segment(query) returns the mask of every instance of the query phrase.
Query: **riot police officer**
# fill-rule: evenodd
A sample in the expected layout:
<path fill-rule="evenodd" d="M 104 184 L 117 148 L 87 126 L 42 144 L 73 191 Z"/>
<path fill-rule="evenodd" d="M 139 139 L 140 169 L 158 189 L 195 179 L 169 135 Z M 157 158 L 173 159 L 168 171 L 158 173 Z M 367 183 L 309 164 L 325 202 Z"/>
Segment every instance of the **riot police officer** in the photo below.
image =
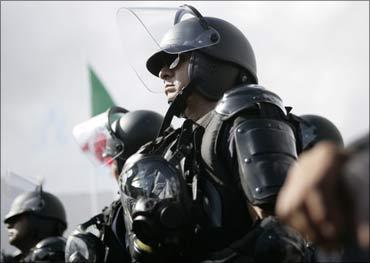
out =
<path fill-rule="evenodd" d="M 66 214 L 62 203 L 56 196 L 48 192 L 43 191 L 41 186 L 34 191 L 23 193 L 16 198 L 12 204 L 9 212 L 5 217 L 4 222 L 7 226 L 9 234 L 9 243 L 19 249 L 21 253 L 13 257 L 5 257 L 4 260 L 11 262 L 64 262 L 65 239 L 63 238 L 63 234 L 67 226 Z"/>
<path fill-rule="evenodd" d="M 94 159 L 99 160 L 102 164 L 111 166 L 112 175 L 117 179 L 127 158 L 139 149 L 144 144 L 156 138 L 164 118 L 159 114 L 155 112 L 147 110 L 140 110 L 128 112 L 126 109 L 119 107 L 112 107 L 105 112 L 85 122 L 78 125 L 74 130 L 74 135 L 84 152 L 93 155 Z M 120 200 L 115 200 L 99 214 L 78 226 L 76 230 L 68 237 L 65 254 L 65 260 L 68 262 L 129 262 L 129 256 L 124 242 L 125 233 L 123 211 Z"/>
<path fill-rule="evenodd" d="M 132 262 L 207 262 L 304 261 L 310 259 L 310 251 L 306 250 L 307 242 L 294 230 L 279 223 L 273 216 L 276 197 L 284 181 L 289 167 L 297 159 L 297 155 L 319 138 L 320 127 L 315 127 L 310 118 L 306 120 L 290 113 L 291 108 L 284 107 L 281 97 L 258 84 L 255 56 L 250 43 L 239 29 L 222 19 L 202 16 L 195 8 L 185 5 L 178 9 L 174 19 L 174 24 L 166 33 L 159 44 L 161 49 L 150 57 L 146 62 L 147 70 L 164 81 L 164 91 L 170 105 L 161 128 L 161 136 L 141 149 L 126 161 L 120 177 L 121 202 L 124 210 L 126 233 L 126 244 L 129 248 Z M 174 115 L 186 118 L 182 127 L 172 132 L 166 130 Z M 341 142 L 341 134 L 333 132 L 334 136 Z M 192 18 L 181 20 L 186 13 Z"/>

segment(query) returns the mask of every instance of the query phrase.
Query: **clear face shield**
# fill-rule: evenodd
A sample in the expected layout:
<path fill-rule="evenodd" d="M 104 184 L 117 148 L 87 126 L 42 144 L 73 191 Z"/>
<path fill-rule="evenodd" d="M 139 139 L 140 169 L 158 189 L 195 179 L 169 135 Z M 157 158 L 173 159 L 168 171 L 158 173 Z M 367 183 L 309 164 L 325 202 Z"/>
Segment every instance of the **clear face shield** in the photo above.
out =
<path fill-rule="evenodd" d="M 187 5 L 176 8 L 129 8 L 123 7 L 118 10 L 117 17 L 119 28 L 123 42 L 123 47 L 129 63 L 137 76 L 145 88 L 154 93 L 159 93 L 163 92 L 163 81 L 152 74 L 157 75 L 160 69 L 165 65 L 169 66 L 177 60 L 179 54 L 195 50 L 214 45 L 219 43 L 220 37 L 219 33 L 213 28 L 208 25 L 206 21 L 196 9 Z M 162 54 L 155 54 L 162 50 Z"/>
<path fill-rule="evenodd" d="M 121 156 L 124 151 L 124 143 L 117 138 L 112 127 L 121 115 L 118 113 L 112 114 L 112 110 L 109 110 L 75 126 L 73 130 L 73 135 L 83 153 L 98 167 L 103 166 L 111 165 L 113 161 Z"/>

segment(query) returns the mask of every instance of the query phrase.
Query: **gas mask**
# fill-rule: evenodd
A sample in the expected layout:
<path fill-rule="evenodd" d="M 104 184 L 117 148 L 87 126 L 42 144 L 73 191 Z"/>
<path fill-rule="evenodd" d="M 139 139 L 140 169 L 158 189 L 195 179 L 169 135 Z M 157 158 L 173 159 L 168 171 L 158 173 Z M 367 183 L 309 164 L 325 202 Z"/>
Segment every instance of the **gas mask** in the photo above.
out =
<path fill-rule="evenodd" d="M 135 260 L 144 261 L 148 255 L 152 261 L 153 257 L 159 259 L 178 252 L 185 247 L 191 235 L 193 227 L 191 212 L 192 202 L 187 192 L 185 180 L 173 161 L 168 161 L 159 155 L 136 154 L 127 160 L 120 177 L 120 182 L 121 202 L 124 209 L 125 222 L 131 254 Z"/>

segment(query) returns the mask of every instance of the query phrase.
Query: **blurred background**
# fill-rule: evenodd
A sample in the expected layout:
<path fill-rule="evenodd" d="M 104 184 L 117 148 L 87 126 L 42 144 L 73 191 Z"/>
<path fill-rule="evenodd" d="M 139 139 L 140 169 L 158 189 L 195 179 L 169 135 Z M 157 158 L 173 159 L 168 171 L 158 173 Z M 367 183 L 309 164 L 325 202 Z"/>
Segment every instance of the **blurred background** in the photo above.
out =
<path fill-rule="evenodd" d="M 62 199 L 66 208 L 69 224 L 66 235 L 80 223 L 99 211 L 117 196 L 117 185 L 111 175 L 98 170 L 81 152 L 72 135 L 72 127 L 92 117 L 92 77 L 104 87 L 116 104 L 130 110 L 149 109 L 164 114 L 168 105 L 163 94 L 153 94 L 144 89 L 126 60 L 116 19 L 117 10 L 124 6 L 176 7 L 187 2 L 164 1 L 92 2 L 65 2 L 1 1 L 1 248 L 9 252 L 15 249 L 9 246 L 3 219 L 16 195 L 33 187 L 29 182 L 44 182 L 44 189 L 53 193 Z M 235 2 L 229 1 L 201 2 L 193 1 L 188 3 L 198 9 L 203 15 L 220 17 L 239 27 L 246 35 L 255 51 L 260 84 L 277 93 L 284 101 L 287 106 L 292 106 L 295 114 L 319 114 L 331 120 L 340 129 L 346 144 L 369 130 L 369 1 L 290 2 Z"/>

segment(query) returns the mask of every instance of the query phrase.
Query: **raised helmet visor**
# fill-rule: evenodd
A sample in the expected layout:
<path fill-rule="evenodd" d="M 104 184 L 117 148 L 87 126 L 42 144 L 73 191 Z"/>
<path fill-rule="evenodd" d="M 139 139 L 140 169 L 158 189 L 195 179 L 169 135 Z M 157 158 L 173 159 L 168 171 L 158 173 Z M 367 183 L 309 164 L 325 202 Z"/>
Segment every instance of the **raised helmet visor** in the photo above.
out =
<path fill-rule="evenodd" d="M 152 92 L 157 93 L 162 91 L 162 82 L 158 77 L 158 73 L 163 66 L 170 64 L 179 54 L 199 49 L 217 44 L 220 40 L 220 34 L 213 28 L 208 25 L 206 21 L 196 9 L 187 5 L 176 8 L 146 8 L 124 7 L 119 10 L 117 16 L 125 53 L 127 55 L 128 61 L 138 78 L 147 89 Z"/>

